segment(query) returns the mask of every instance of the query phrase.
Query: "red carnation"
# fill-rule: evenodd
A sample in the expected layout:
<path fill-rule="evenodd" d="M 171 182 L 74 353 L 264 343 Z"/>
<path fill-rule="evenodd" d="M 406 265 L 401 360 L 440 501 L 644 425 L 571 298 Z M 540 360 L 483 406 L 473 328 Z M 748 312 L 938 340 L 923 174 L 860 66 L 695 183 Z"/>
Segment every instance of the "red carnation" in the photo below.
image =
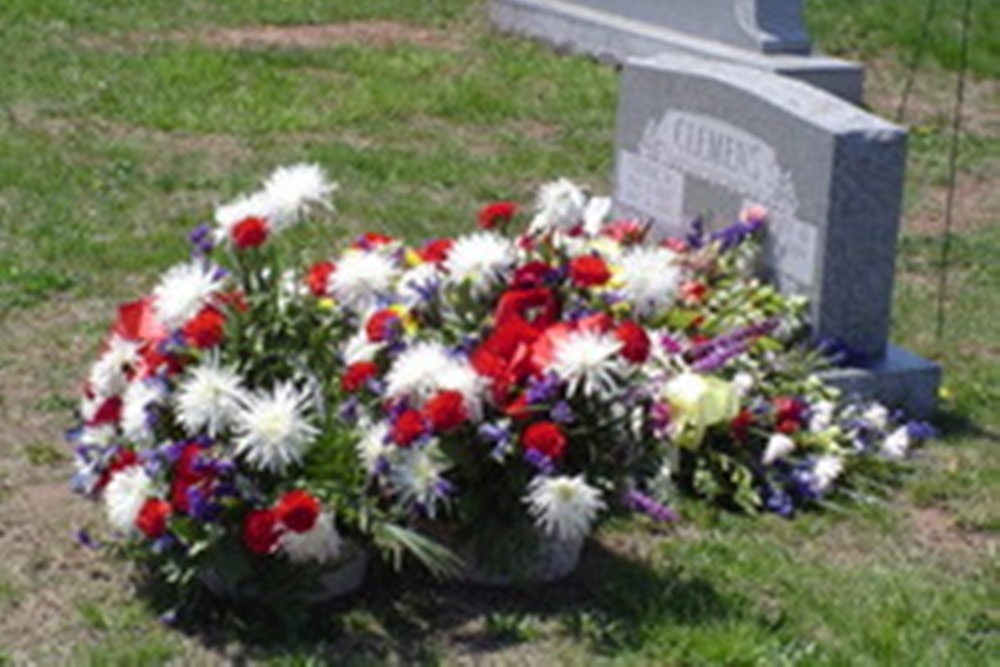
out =
<path fill-rule="evenodd" d="M 394 310 L 384 309 L 376 312 L 369 318 L 365 326 L 365 330 L 367 337 L 370 342 L 382 342 L 394 338 L 394 335 L 399 332 L 401 321 L 399 315 Z"/>
<path fill-rule="evenodd" d="M 235 225 L 231 231 L 232 240 L 235 247 L 240 250 L 258 247 L 264 243 L 267 239 L 269 234 L 269 226 L 266 220 L 256 217 L 248 217 Z"/>
<path fill-rule="evenodd" d="M 224 314 L 212 305 L 204 307 L 198 314 L 184 325 L 182 332 L 185 341 L 189 346 L 199 349 L 206 349 L 217 346 L 222 340 L 224 333 L 224 327 L 226 319 Z"/>
<path fill-rule="evenodd" d="M 567 443 L 566 437 L 558 425 L 551 422 L 538 422 L 527 427 L 522 435 L 522 443 L 525 449 L 538 452 L 553 460 L 558 460 L 563 456 Z"/>
<path fill-rule="evenodd" d="M 468 413 L 466 409 L 463 395 L 457 391 L 449 390 L 440 392 L 428 400 L 424 407 L 424 415 L 435 432 L 448 432 L 460 427 L 468 418 Z"/>
<path fill-rule="evenodd" d="M 274 510 L 277 520 L 283 525 L 293 531 L 299 533 L 306 532 L 312 529 L 320 512 L 320 502 L 305 490 L 292 490 L 282 495 Z"/>
<path fill-rule="evenodd" d="M 573 259 L 570 263 L 570 278 L 576 287 L 595 287 L 603 285 L 610 279 L 611 273 L 603 259 L 594 255 L 583 255 Z"/>
<path fill-rule="evenodd" d="M 411 409 L 407 409 L 397 418 L 393 426 L 392 433 L 392 440 L 398 445 L 402 447 L 408 447 L 416 440 L 425 434 L 426 430 L 426 425 L 423 417 L 417 410 Z"/>
<path fill-rule="evenodd" d="M 534 288 L 542 286 L 552 271 L 552 266 L 545 262 L 538 260 L 534 260 L 516 268 L 514 274 L 512 281 L 512 287 L 523 289 Z"/>
<path fill-rule="evenodd" d="M 436 264 L 441 264 L 446 260 L 454 243 L 453 239 L 446 238 L 429 241 L 417 251 L 418 256 L 424 261 Z"/>
<path fill-rule="evenodd" d="M 506 325 L 512 320 L 520 320 L 537 329 L 536 336 L 543 329 L 559 319 L 559 303 L 553 291 L 547 288 L 533 288 L 531 289 L 514 289 L 504 292 L 500 298 L 495 313 L 495 320 L 498 328 Z"/>
<path fill-rule="evenodd" d="M 633 363 L 638 364 L 645 362 L 649 355 L 651 345 L 649 337 L 645 329 L 634 321 L 625 320 L 615 330 L 614 335 L 622 344 L 621 354 L 624 358 Z"/>
<path fill-rule="evenodd" d="M 275 549 L 280 535 L 278 521 L 276 513 L 269 509 L 251 510 L 244 518 L 243 531 L 243 541 L 248 550 L 257 555 L 266 555 L 272 553 Z"/>
<path fill-rule="evenodd" d="M 516 203 L 508 201 L 500 201 L 485 206 L 478 212 L 478 223 L 480 228 L 487 229 L 493 229 L 504 225 L 510 221 L 516 213 L 518 208 Z"/>
<path fill-rule="evenodd" d="M 378 370 L 377 366 L 374 362 L 366 361 L 356 362 L 347 367 L 341 381 L 341 387 L 345 392 L 354 393 L 361 389 L 371 379 L 376 377 Z"/>
<path fill-rule="evenodd" d="M 166 531 L 168 520 L 172 512 L 170 504 L 162 499 L 149 499 L 144 502 L 136 519 L 135 525 L 143 534 L 152 539 L 162 536 Z"/>
<path fill-rule="evenodd" d="M 309 270 L 305 278 L 306 283 L 313 294 L 318 297 L 322 297 L 327 295 L 328 277 L 337 269 L 334 263 L 327 261 L 323 261 L 312 265 Z"/>

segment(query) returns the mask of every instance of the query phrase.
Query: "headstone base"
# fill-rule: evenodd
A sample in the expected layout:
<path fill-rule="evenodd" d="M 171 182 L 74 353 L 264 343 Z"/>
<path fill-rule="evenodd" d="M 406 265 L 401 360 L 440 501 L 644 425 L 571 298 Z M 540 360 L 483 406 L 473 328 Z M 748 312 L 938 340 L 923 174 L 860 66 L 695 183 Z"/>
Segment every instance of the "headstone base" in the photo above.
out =
<path fill-rule="evenodd" d="M 656 55 L 662 53 L 677 53 L 700 56 L 758 68 L 794 78 L 827 91 L 854 104 L 861 104 L 863 94 L 863 69 L 859 64 L 818 55 L 767 55 L 710 41 L 658 26 L 560 0 L 492 0 L 491 5 L 491 19 L 500 29 L 542 40 L 558 48 L 591 55 L 600 59 L 622 64 L 631 57 Z"/>
<path fill-rule="evenodd" d="M 864 367 L 847 367 L 824 372 L 820 375 L 825 382 L 840 389 L 847 396 L 857 396 L 864 399 L 875 399 L 887 405 L 904 409 L 909 417 L 921 419 L 929 417 L 935 411 L 942 374 L 940 366 L 900 347 L 889 345 L 885 357 Z"/>

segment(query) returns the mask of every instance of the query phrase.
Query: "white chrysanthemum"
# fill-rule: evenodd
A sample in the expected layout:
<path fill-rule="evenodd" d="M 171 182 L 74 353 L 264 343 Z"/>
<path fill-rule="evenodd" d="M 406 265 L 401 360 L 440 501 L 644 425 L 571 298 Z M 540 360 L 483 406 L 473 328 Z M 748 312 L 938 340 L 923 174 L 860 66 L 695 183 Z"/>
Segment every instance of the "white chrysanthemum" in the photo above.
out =
<path fill-rule="evenodd" d="M 815 478 L 815 487 L 817 492 L 824 493 L 830 489 L 835 481 L 844 470 L 844 465 L 843 461 L 840 457 L 833 455 L 824 455 L 817 458 L 814 464 L 812 472 Z"/>
<path fill-rule="evenodd" d="M 231 239 L 233 228 L 239 223 L 251 217 L 261 218 L 270 221 L 275 207 L 274 203 L 267 193 L 260 191 L 247 196 L 242 196 L 228 203 L 216 208 L 214 218 L 217 225 L 215 232 L 215 243 L 223 243 Z"/>
<path fill-rule="evenodd" d="M 528 493 L 524 499 L 537 526 L 541 531 L 558 539 L 573 540 L 585 538 L 590 531 L 599 511 L 605 507 L 600 490 L 587 484 L 583 475 L 574 477 L 564 476 L 551 477 L 537 476 L 530 483 Z"/>
<path fill-rule="evenodd" d="M 762 460 L 763 464 L 768 465 L 783 458 L 794 451 L 796 447 L 795 441 L 783 433 L 775 433 L 769 438 Z"/>
<path fill-rule="evenodd" d="M 640 246 L 631 249 L 623 255 L 617 279 L 620 283 L 622 296 L 634 307 L 638 315 L 647 315 L 670 305 L 674 300 L 682 274 L 681 269 L 676 264 L 676 253 L 666 248 Z"/>
<path fill-rule="evenodd" d="M 826 400 L 815 403 L 810 407 L 809 416 L 809 431 L 815 433 L 824 431 L 831 427 L 833 423 L 835 408 L 835 403 Z"/>
<path fill-rule="evenodd" d="M 299 164 L 288 167 L 279 167 L 265 180 L 263 192 L 271 204 L 269 219 L 279 228 L 294 223 L 312 208 L 318 206 L 332 208 L 330 198 L 338 186 L 329 181 L 323 168 L 314 164 Z"/>
<path fill-rule="evenodd" d="M 595 236 L 599 234 L 607 219 L 611 211 L 612 205 L 612 200 L 608 197 L 593 197 L 588 201 L 583 215 L 584 227 L 585 233 L 590 236 Z"/>
<path fill-rule="evenodd" d="M 881 431 L 885 430 L 888 426 L 889 416 L 889 410 L 884 406 L 875 402 L 863 413 L 862 418 L 869 423 L 872 427 Z"/>
<path fill-rule="evenodd" d="M 622 344 L 618 339 L 611 335 L 589 330 L 580 330 L 572 333 L 557 343 L 549 369 L 557 374 L 560 378 L 568 383 L 568 394 L 572 395 L 581 389 L 586 396 L 605 395 L 615 390 L 617 379 L 625 373 L 625 366 L 619 354 Z"/>
<path fill-rule="evenodd" d="M 576 226 L 582 222 L 587 204 L 587 196 L 585 192 L 566 178 L 561 178 L 555 181 L 542 185 L 539 192 L 536 204 L 536 214 L 529 227 L 529 233 L 543 233 L 549 231 L 569 229 Z"/>
<path fill-rule="evenodd" d="M 98 397 L 108 397 L 121 394 L 126 388 L 128 383 L 128 371 L 136 366 L 139 360 L 138 349 L 140 344 L 124 339 L 117 335 L 113 335 L 109 340 L 106 348 L 100 357 L 91 368 L 88 380 L 91 391 Z"/>
<path fill-rule="evenodd" d="M 239 411 L 244 393 L 242 379 L 236 371 L 227 367 L 220 367 L 217 358 L 213 357 L 205 363 L 190 370 L 188 375 L 179 386 L 174 398 L 177 409 L 177 419 L 190 435 L 195 435 L 203 431 L 213 438 L 233 424 L 235 418 Z"/>
<path fill-rule="evenodd" d="M 387 375 L 386 395 L 391 398 L 406 396 L 424 398 L 429 396 L 438 390 L 440 375 L 445 368 L 451 365 L 453 361 L 445 347 L 437 342 L 420 341 L 416 343 L 401 353 L 395 360 Z"/>
<path fill-rule="evenodd" d="M 888 458 L 897 460 L 905 458 L 911 446 L 911 440 L 907 426 L 901 426 L 894 430 L 883 442 L 881 448 L 882 453 Z"/>
<path fill-rule="evenodd" d="M 334 298 L 343 304 L 359 312 L 367 311 L 374 307 L 378 296 L 388 294 L 400 272 L 392 258 L 377 251 L 349 251 L 342 256 L 335 271 L 331 273 L 328 279 L 328 290 Z"/>
<path fill-rule="evenodd" d="M 323 564 L 337 559 L 340 554 L 343 541 L 334 524 L 333 517 L 329 512 L 322 512 L 316 519 L 315 523 L 310 530 L 300 533 L 289 530 L 283 533 L 279 539 L 279 547 L 293 563 L 316 563 Z"/>
<path fill-rule="evenodd" d="M 129 534 L 135 532 L 135 522 L 145 501 L 154 495 L 154 487 L 153 482 L 141 465 L 134 465 L 114 473 L 104 491 L 104 498 L 107 517 L 111 525 L 120 532 Z"/>
<path fill-rule="evenodd" d="M 182 326 L 202 309 L 222 286 L 222 277 L 215 267 L 202 262 L 193 261 L 173 266 L 163 275 L 153 292 L 155 311 L 158 319 L 169 329 L 175 329 Z"/>
<path fill-rule="evenodd" d="M 515 261 L 515 249 L 511 240 L 492 232 L 483 232 L 461 237 L 456 240 L 445 262 L 445 268 L 452 283 L 470 282 L 477 293 L 485 292 L 494 285 L 505 280 Z"/>
<path fill-rule="evenodd" d="M 155 379 L 132 382 L 125 392 L 123 398 L 120 426 L 125 439 L 134 442 L 150 444 L 153 438 L 152 424 L 149 410 L 164 399 L 164 389 L 159 380 Z"/>
<path fill-rule="evenodd" d="M 396 448 L 393 452 L 391 471 L 391 481 L 404 504 L 418 504 L 428 517 L 433 519 L 437 511 L 437 505 L 443 496 L 443 487 L 446 483 L 442 476 L 446 468 L 441 454 L 434 445 L 424 447 L 407 449 Z"/>
<path fill-rule="evenodd" d="M 389 425 L 385 422 L 380 422 L 367 430 L 355 447 L 362 466 L 368 474 L 373 474 L 378 466 L 379 460 L 393 448 L 386 444 L 389 433 Z"/>
<path fill-rule="evenodd" d="M 263 392 L 247 395 L 244 399 L 244 405 L 235 418 L 236 451 L 256 467 L 282 474 L 289 466 L 300 462 L 304 452 L 318 433 L 318 429 L 307 421 L 305 414 L 309 398 L 306 394 L 298 392 L 291 383 L 281 383 L 271 393 Z"/>
<path fill-rule="evenodd" d="M 403 304 L 410 309 L 426 301 L 428 296 L 436 293 L 442 278 L 438 265 L 430 262 L 425 262 L 405 272 L 399 280 L 397 288 L 398 294 Z"/>
<path fill-rule="evenodd" d="M 373 361 L 380 350 L 385 346 L 384 343 L 374 343 L 369 340 L 365 330 L 359 331 L 346 341 L 343 350 L 343 360 L 345 365 L 349 365 L 360 362 Z"/>

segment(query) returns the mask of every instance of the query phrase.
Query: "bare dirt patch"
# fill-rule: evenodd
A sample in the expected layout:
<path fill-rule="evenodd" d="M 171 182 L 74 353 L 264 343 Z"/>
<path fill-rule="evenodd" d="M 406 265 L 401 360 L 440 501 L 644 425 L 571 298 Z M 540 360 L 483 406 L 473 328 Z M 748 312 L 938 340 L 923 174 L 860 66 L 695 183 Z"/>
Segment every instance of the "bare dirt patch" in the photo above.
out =
<path fill-rule="evenodd" d="M 415 45 L 440 50 L 458 50 L 463 44 L 457 35 L 440 30 L 391 21 L 360 21 L 332 24 L 288 26 L 249 26 L 230 28 L 211 28 L 148 33 L 130 33 L 123 38 L 89 37 L 84 40 L 85 45 L 99 48 L 116 47 L 132 48 L 159 42 L 192 42 L 219 49 L 319 49 L 343 46 L 365 46 L 385 48 L 401 44 Z"/>
<path fill-rule="evenodd" d="M 1000 222 L 1000 179 L 994 174 L 1000 174 L 1000 160 L 996 160 L 994 165 L 984 171 L 995 176 L 959 174 L 956 184 L 952 216 L 953 232 L 958 233 L 972 232 Z M 947 189 L 943 187 L 927 188 L 918 201 L 905 217 L 904 227 L 908 232 L 925 235 L 938 235 L 944 233 Z"/>
<path fill-rule="evenodd" d="M 909 513 L 908 522 L 912 529 L 913 539 L 922 547 L 952 559 L 975 560 L 993 555 L 997 552 L 998 542 L 997 537 L 988 533 L 962 529 L 957 523 L 955 517 L 946 511 L 936 507 L 924 507 L 915 509 Z"/>

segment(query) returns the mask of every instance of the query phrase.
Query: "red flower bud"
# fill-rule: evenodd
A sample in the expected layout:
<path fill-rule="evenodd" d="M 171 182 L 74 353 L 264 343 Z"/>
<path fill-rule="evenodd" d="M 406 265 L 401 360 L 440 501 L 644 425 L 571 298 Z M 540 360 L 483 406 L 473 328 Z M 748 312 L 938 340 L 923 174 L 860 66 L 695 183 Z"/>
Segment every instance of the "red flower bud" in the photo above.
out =
<path fill-rule="evenodd" d="M 267 240 L 270 230 L 267 221 L 261 218 L 253 217 L 248 217 L 235 225 L 231 231 L 231 235 L 234 246 L 240 250 L 257 247 L 261 245 Z"/>
<path fill-rule="evenodd" d="M 346 370 L 341 380 L 341 387 L 345 392 L 352 393 L 356 392 L 364 386 L 368 380 L 377 376 L 378 368 L 374 362 L 366 361 L 352 363 Z"/>
<path fill-rule="evenodd" d="M 304 279 L 311 292 L 318 297 L 322 297 L 327 295 L 327 286 L 329 277 L 336 269 L 336 265 L 326 260 L 312 265 Z"/>
<path fill-rule="evenodd" d="M 478 214 L 478 223 L 480 228 L 487 229 L 493 229 L 507 224 L 517 212 L 517 204 L 509 201 L 502 201 L 489 204 L 481 209 Z"/>

